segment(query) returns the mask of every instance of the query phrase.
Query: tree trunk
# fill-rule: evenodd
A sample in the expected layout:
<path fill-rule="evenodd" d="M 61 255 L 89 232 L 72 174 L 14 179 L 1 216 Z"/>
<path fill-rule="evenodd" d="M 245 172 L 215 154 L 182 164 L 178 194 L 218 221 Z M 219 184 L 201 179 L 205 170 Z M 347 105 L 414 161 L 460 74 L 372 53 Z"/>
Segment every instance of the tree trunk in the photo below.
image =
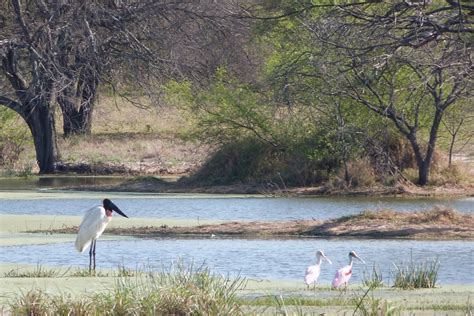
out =
<path fill-rule="evenodd" d="M 48 104 L 45 104 L 44 101 L 34 101 L 29 112 L 24 117 L 29 127 L 33 137 L 36 153 L 37 162 L 39 166 L 39 174 L 52 173 L 55 171 L 55 163 L 57 159 L 57 149 L 55 129 L 54 116 Z"/>
<path fill-rule="evenodd" d="M 97 88 L 99 83 L 97 72 L 89 71 L 84 71 L 79 78 L 75 92 L 68 88 L 63 91 L 62 95 L 58 96 L 57 100 L 62 110 L 63 118 L 63 128 L 64 136 L 67 137 L 74 135 L 82 135 L 91 133 L 93 109 L 95 104 Z"/>
<path fill-rule="evenodd" d="M 81 134 L 90 134 L 91 130 L 92 115 L 92 111 L 93 105 L 89 103 L 81 105 L 78 109 L 73 106 L 75 105 L 66 104 L 70 102 L 62 100 L 62 104 L 63 124 L 63 128 L 64 136 L 67 137 L 74 135 Z"/>
<path fill-rule="evenodd" d="M 452 160 L 453 152 L 456 136 L 456 134 L 453 134 L 451 138 L 451 141 L 449 149 L 449 154 L 448 167 L 451 168 L 452 164 Z"/>
<path fill-rule="evenodd" d="M 415 157 L 418 168 L 418 175 L 419 173 L 417 184 L 423 186 L 427 184 L 428 180 L 429 165 L 423 157 L 421 151 L 421 149 L 417 141 L 415 134 L 412 132 L 411 134 L 407 135 L 407 137 L 412 147 Z"/>
<path fill-rule="evenodd" d="M 419 171 L 418 175 L 419 173 L 417 184 L 421 186 L 423 186 L 427 184 L 428 182 L 429 168 L 430 164 L 425 161 L 424 160 L 420 167 L 418 165 Z"/>

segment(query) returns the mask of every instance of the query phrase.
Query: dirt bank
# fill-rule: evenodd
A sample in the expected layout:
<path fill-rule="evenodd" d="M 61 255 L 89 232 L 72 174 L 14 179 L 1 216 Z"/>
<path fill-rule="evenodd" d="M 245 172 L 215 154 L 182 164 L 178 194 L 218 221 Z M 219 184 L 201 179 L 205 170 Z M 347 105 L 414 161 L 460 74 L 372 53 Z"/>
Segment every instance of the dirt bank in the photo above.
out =
<path fill-rule="evenodd" d="M 339 196 L 393 196 L 448 197 L 457 197 L 474 196 L 474 185 L 457 186 L 453 185 L 419 187 L 412 184 L 399 184 L 395 186 L 382 186 L 351 188 L 343 189 L 325 185 L 314 187 L 294 187 L 284 188 L 261 184 L 243 184 L 221 185 L 206 186 L 188 182 L 186 177 L 163 178 L 151 176 L 141 176 L 131 179 L 126 179 L 121 183 L 117 185 L 111 185 L 71 187 L 65 189 L 96 191 L 121 192 L 174 193 L 195 193 L 218 194 L 261 194 L 269 196 L 320 196 L 324 195 Z"/>
<path fill-rule="evenodd" d="M 357 215 L 324 221 L 312 220 L 280 221 L 264 222 L 260 221 L 230 222 L 186 227 L 178 226 L 173 227 L 165 225 L 157 226 L 121 227 L 111 228 L 105 231 L 109 234 L 120 235 L 130 235 L 142 237 L 178 235 L 185 236 L 233 236 L 259 238 L 272 237 L 346 237 L 369 238 L 400 238 L 441 240 L 446 239 L 463 239 L 474 240 L 474 214 L 463 214 L 451 208 L 436 207 L 427 211 L 413 212 L 398 212 L 391 210 L 365 211 Z M 77 231 L 77 227 L 68 227 L 48 231 L 54 233 L 73 233 Z"/>

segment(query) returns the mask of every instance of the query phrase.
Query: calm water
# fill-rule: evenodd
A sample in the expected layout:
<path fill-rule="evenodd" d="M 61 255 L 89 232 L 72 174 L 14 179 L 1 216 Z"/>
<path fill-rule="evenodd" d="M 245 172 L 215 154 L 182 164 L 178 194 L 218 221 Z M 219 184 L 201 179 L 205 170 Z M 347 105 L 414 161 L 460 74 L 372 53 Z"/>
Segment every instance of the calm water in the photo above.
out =
<path fill-rule="evenodd" d="M 368 264 L 355 261 L 353 269 L 353 282 L 360 283 L 364 271 L 371 271 L 374 264 L 380 267 L 385 281 L 391 284 L 390 276 L 395 269 L 393 263 L 409 262 L 411 258 L 415 260 L 430 260 L 438 258 L 440 262 L 439 284 L 474 284 L 474 278 L 472 272 L 474 268 L 474 243 L 459 241 L 410 241 L 388 240 L 339 240 L 303 239 L 277 240 L 222 239 L 218 237 L 211 239 L 173 239 L 165 238 L 144 240 L 140 239 L 113 241 L 98 240 L 97 249 L 97 263 L 99 268 L 115 268 L 121 265 L 132 268 L 152 267 L 160 271 L 180 258 L 186 262 L 194 262 L 195 266 L 203 263 L 217 273 L 233 276 L 241 276 L 260 279 L 302 280 L 306 267 L 314 262 L 316 249 L 323 249 L 328 257 L 333 261 L 333 266 L 323 261 L 320 284 L 329 284 L 337 269 L 347 264 L 349 250 L 355 250 Z M 11 262 L 60 266 L 88 266 L 88 253 L 79 254 L 75 250 L 72 243 L 25 246 L 0 247 L 0 262 Z"/>
<path fill-rule="evenodd" d="M 462 212 L 474 213 L 474 198 L 448 199 L 419 198 L 355 197 L 312 197 L 284 198 L 236 196 L 218 195 L 220 196 L 175 194 L 134 194 L 67 192 L 16 192 L 0 191 L 0 214 L 36 214 L 59 215 L 82 215 L 84 211 L 95 205 L 100 204 L 103 197 L 109 197 L 130 217 L 152 217 L 185 219 L 194 218 L 221 220 L 268 220 L 325 219 L 360 213 L 362 210 L 387 207 L 397 210 L 418 210 L 431 207 L 435 205 L 445 205 L 450 206 Z"/>

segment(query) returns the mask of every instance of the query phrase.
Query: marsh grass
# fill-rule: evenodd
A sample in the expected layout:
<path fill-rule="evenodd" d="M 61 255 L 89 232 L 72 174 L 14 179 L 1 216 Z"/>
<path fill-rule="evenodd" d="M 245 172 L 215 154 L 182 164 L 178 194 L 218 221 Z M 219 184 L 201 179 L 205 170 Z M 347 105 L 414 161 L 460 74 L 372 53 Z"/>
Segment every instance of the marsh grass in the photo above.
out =
<path fill-rule="evenodd" d="M 3 277 L 8 278 L 50 278 L 63 277 L 69 273 L 69 268 L 62 272 L 60 269 L 46 268 L 38 264 L 34 270 L 29 270 L 21 271 L 20 268 L 14 269 L 4 273 Z"/>
<path fill-rule="evenodd" d="M 375 316 L 382 316 L 401 315 L 401 308 L 392 305 L 388 303 L 387 299 L 377 298 L 373 297 L 373 290 L 377 287 L 374 285 L 370 285 L 363 295 L 357 296 L 353 299 L 353 304 L 356 306 L 354 310 L 352 315 Z"/>
<path fill-rule="evenodd" d="M 267 296 L 263 296 L 250 299 L 239 299 L 239 301 L 242 305 L 255 306 L 275 306 L 275 302 L 277 305 L 294 306 L 315 306 L 319 307 L 334 306 L 339 306 L 350 305 L 353 303 L 352 300 L 343 297 L 319 298 L 290 297 L 284 297 L 278 296 L 271 295 Z"/>
<path fill-rule="evenodd" d="M 79 268 L 69 273 L 69 276 L 74 277 L 90 277 L 92 276 L 88 269 L 79 269 Z M 97 277 L 108 277 L 110 273 L 99 270 L 97 272 L 96 270 L 94 276 Z"/>
<path fill-rule="evenodd" d="M 245 280 L 241 278 L 232 279 L 211 273 L 209 269 L 202 266 L 195 269 L 193 265 L 187 266 L 177 262 L 167 271 L 157 273 L 150 270 L 136 273 L 134 277 L 117 277 L 116 284 L 111 288 L 76 298 L 66 294 L 52 295 L 40 289 L 35 289 L 19 294 L 8 303 L 8 308 L 12 315 L 119 315 L 196 314 L 214 315 L 223 314 L 242 314 L 241 310 L 236 298 L 236 291 L 245 285 Z"/>
<path fill-rule="evenodd" d="M 360 304 L 358 309 L 354 313 L 354 315 L 373 316 L 380 316 L 401 315 L 401 308 L 397 306 L 394 306 L 385 299 L 380 298 L 376 298 L 372 296 L 368 296 L 363 300 L 362 304 Z"/>
<path fill-rule="evenodd" d="M 406 263 L 394 264 L 396 269 L 394 277 L 394 282 L 393 287 L 398 288 L 405 289 L 428 288 L 434 288 L 436 284 L 438 275 L 439 267 L 439 260 L 435 259 L 422 262 L 416 262 L 412 259 L 410 262 Z"/>
<path fill-rule="evenodd" d="M 368 272 L 364 271 L 363 274 L 363 284 L 366 286 L 373 288 L 381 287 L 384 285 L 382 271 L 381 273 L 380 267 L 376 266 L 374 262 L 374 264 L 371 272 Z"/>

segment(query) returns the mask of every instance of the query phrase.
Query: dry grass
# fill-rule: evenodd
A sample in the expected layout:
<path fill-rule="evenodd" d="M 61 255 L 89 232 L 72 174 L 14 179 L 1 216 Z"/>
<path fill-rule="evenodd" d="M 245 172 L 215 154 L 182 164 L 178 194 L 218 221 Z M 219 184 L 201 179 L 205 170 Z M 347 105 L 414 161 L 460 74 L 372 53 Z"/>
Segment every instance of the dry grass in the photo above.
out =
<path fill-rule="evenodd" d="M 417 212 L 399 212 L 385 209 L 365 211 L 357 215 L 344 217 L 339 219 L 328 221 L 312 230 L 309 234 L 316 234 L 326 236 L 376 237 L 383 238 L 396 238 L 400 237 L 409 238 L 436 239 L 474 238 L 474 214 L 464 214 L 448 207 L 433 207 L 435 208 Z"/>
<path fill-rule="evenodd" d="M 425 239 L 474 239 L 474 215 L 461 213 L 446 207 L 435 207 L 435 208 L 419 212 L 400 212 L 389 210 L 365 211 L 359 214 L 325 221 L 310 220 L 280 221 L 263 222 L 259 221 L 228 222 L 220 224 L 216 224 L 184 227 L 158 226 L 120 227 L 108 229 L 107 234 L 143 236 L 196 235 L 208 237 L 212 235 L 248 237 L 293 236 L 339 237 L 378 238 L 402 238 Z M 53 233 L 71 233 L 75 231 L 74 227 L 49 230 Z"/>
<path fill-rule="evenodd" d="M 56 127 L 58 135 L 58 147 L 64 171 L 90 172 L 99 174 L 118 173 L 143 174 L 185 174 L 194 170 L 205 161 L 210 150 L 208 146 L 198 144 L 186 138 L 191 125 L 185 115 L 174 107 L 152 105 L 146 100 L 137 100 L 143 106 L 135 106 L 123 99 L 110 96 L 101 96 L 95 108 L 92 125 L 92 136 L 75 136 L 65 139 L 62 135 L 62 117 L 58 114 L 56 118 Z M 17 173 L 22 172 L 34 173 L 38 171 L 32 142 L 24 142 L 15 163 L 11 168 Z M 20 117 L 14 120 L 15 127 L 28 135 L 28 128 Z"/>
<path fill-rule="evenodd" d="M 179 110 L 171 107 L 163 107 L 147 105 L 145 100 L 138 100 L 146 106 L 138 107 L 133 105 L 120 98 L 106 97 L 101 97 L 95 111 L 92 134 L 91 136 L 78 136 L 65 139 L 60 137 L 58 144 L 61 152 L 61 160 L 67 164 L 79 164 L 111 167 L 112 172 L 125 172 L 137 174 L 181 174 L 188 173 L 203 163 L 210 148 L 183 139 L 190 127 Z M 96 168 L 93 172 L 100 172 L 100 168 Z"/>

